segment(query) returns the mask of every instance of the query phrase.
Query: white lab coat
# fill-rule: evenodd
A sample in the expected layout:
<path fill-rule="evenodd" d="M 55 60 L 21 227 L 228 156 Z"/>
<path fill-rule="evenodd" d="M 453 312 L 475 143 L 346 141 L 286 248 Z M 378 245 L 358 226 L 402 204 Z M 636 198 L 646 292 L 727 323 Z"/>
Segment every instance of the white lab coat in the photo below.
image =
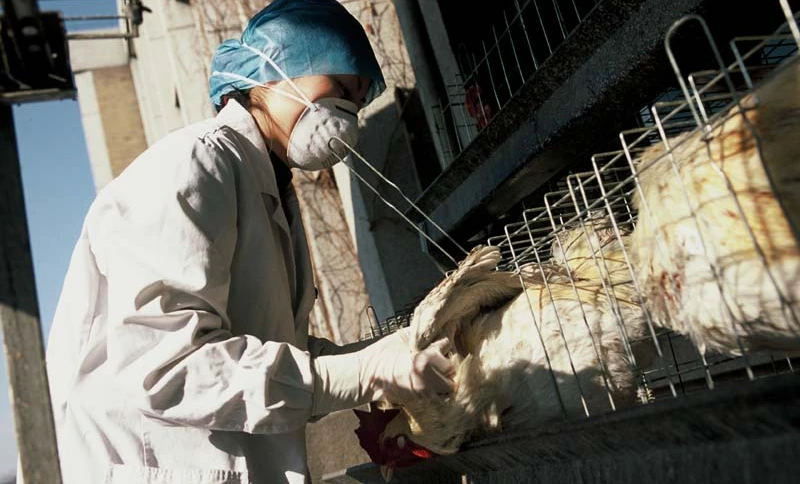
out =
<path fill-rule="evenodd" d="M 48 341 L 47 361 L 64 483 L 217 484 L 304 482 L 308 480 L 304 431 L 311 414 L 313 382 L 307 345 L 308 319 L 315 297 L 310 260 L 295 195 L 287 196 L 286 217 L 266 148 L 251 115 L 233 101 L 217 117 L 171 133 L 136 159 L 123 173 L 100 192 L 90 208 L 68 270 Z"/>

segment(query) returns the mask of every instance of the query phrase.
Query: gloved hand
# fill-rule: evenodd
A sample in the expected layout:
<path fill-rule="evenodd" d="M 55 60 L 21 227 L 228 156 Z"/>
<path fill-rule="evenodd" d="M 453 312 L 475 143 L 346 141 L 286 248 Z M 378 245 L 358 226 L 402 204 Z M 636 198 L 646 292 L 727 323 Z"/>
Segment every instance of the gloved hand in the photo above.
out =
<path fill-rule="evenodd" d="M 422 351 L 412 353 L 408 341 L 410 328 L 403 328 L 354 353 L 318 357 L 312 360 L 315 380 L 312 415 L 316 416 L 340 410 L 354 408 L 369 402 L 383 399 L 398 404 L 423 396 L 447 395 L 453 391 L 455 368 L 444 355 L 449 345 L 448 340 L 439 340 Z"/>

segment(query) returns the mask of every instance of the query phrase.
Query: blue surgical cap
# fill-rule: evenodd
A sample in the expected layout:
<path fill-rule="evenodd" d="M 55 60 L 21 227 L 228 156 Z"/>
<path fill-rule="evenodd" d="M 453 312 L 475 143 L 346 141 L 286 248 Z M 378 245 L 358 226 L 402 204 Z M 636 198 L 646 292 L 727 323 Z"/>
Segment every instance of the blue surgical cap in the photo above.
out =
<path fill-rule="evenodd" d="M 243 80 L 213 73 L 232 73 L 260 84 L 284 79 L 279 72 L 264 59 L 243 44 L 260 51 L 271 59 L 290 79 L 311 75 L 334 75 L 349 74 L 361 76 L 371 81 L 364 105 L 368 104 L 385 90 L 386 85 L 380 68 L 365 32 L 360 23 L 337 0 L 275 0 L 252 18 L 239 39 L 229 39 L 220 44 L 211 62 L 210 97 L 214 106 L 221 107 L 223 96 L 235 90 L 247 91 L 253 87 Z"/>

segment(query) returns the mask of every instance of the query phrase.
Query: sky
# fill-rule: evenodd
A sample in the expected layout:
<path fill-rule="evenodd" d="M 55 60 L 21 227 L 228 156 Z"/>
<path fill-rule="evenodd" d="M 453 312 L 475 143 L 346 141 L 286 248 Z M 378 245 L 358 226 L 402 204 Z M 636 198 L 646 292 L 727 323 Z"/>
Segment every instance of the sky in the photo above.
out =
<path fill-rule="evenodd" d="M 95 193 L 77 101 L 66 100 L 29 103 L 15 106 L 13 112 L 20 162 L 27 217 L 44 343 L 45 342 L 74 244 L 79 235 L 85 214 L 94 197 Z M 14 475 L 16 464 L 16 447 L 8 393 L 5 357 L 0 360 L 0 388 L 6 389 L 0 400 L 0 482 L 6 476 Z M 116 14 L 116 0 L 39 0 L 41 11 L 60 10 L 65 16 Z M 109 21 L 67 22 L 67 31 L 108 27 Z"/>

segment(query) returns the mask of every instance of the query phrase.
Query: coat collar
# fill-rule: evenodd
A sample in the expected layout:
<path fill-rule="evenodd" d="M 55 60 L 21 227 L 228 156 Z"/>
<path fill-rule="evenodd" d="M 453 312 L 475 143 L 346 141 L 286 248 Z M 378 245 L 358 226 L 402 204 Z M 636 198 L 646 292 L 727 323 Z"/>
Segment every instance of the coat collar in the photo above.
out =
<path fill-rule="evenodd" d="M 275 168 L 260 131 L 252 115 L 240 104 L 234 100 L 229 100 L 226 105 L 218 114 L 215 119 L 216 124 L 227 126 L 245 139 L 258 152 L 258 156 L 267 166 L 265 172 L 266 176 L 262 183 L 262 193 L 273 200 L 266 205 L 274 222 L 283 230 L 285 237 L 290 238 L 291 230 L 282 207 L 284 203 L 281 191 L 278 185 L 278 179 Z"/>
<path fill-rule="evenodd" d="M 219 123 L 230 127 L 245 137 L 255 146 L 264 157 L 265 161 L 269 159 L 269 154 L 262 135 L 252 115 L 240 104 L 231 98 L 219 113 L 216 118 Z"/>

